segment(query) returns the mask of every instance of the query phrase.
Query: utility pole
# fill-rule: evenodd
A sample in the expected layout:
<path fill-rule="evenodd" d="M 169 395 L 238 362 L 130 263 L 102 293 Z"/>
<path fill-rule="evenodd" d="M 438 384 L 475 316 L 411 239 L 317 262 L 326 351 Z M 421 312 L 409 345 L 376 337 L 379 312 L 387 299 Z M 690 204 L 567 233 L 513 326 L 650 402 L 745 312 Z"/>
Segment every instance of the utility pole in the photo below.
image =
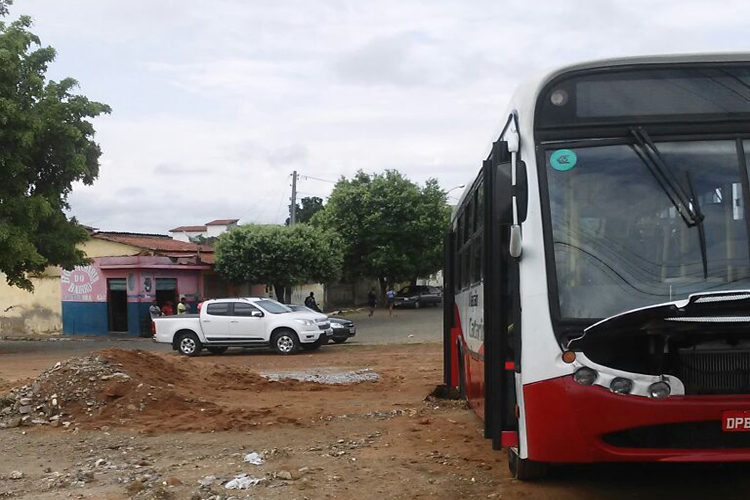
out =
<path fill-rule="evenodd" d="M 292 178 L 292 189 L 290 211 L 290 226 L 295 225 L 296 221 L 296 205 L 297 187 L 296 189 L 298 175 L 297 171 L 293 171 Z"/>

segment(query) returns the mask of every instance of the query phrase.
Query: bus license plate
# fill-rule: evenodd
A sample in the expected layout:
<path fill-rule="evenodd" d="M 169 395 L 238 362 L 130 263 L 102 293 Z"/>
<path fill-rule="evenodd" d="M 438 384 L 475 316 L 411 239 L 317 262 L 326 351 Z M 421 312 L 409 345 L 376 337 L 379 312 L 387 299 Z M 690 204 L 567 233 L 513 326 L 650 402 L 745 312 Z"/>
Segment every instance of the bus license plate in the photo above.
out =
<path fill-rule="evenodd" d="M 722 414 L 722 430 L 725 432 L 746 432 L 750 431 L 750 411 L 724 411 Z"/>

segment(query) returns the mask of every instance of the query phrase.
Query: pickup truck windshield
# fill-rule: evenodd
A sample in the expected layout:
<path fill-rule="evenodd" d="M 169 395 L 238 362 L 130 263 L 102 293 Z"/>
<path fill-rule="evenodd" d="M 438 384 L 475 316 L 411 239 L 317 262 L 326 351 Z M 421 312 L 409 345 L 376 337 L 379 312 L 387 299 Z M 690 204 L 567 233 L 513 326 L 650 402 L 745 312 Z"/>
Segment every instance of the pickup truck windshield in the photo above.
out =
<path fill-rule="evenodd" d="M 685 298 L 690 294 L 708 291 L 746 288 L 750 287 L 750 263 L 748 243 L 747 194 L 744 190 L 736 141 L 705 141 L 658 142 L 658 150 L 668 165 L 679 165 L 680 171 L 688 175 L 690 182 L 680 179 L 689 198 L 684 205 L 688 211 L 699 210 L 705 235 L 705 251 L 700 232 L 687 226 L 678 210 L 630 143 L 574 148 L 576 160 L 572 167 L 562 169 L 553 156 L 560 146 L 546 150 L 547 169 L 557 294 L 561 318 L 566 319 L 601 319 L 628 310 Z"/>
<path fill-rule="evenodd" d="M 259 306 L 269 313 L 274 314 L 280 314 L 292 312 L 290 308 L 274 300 L 270 299 L 264 299 L 256 302 L 255 301 L 255 305 Z"/>

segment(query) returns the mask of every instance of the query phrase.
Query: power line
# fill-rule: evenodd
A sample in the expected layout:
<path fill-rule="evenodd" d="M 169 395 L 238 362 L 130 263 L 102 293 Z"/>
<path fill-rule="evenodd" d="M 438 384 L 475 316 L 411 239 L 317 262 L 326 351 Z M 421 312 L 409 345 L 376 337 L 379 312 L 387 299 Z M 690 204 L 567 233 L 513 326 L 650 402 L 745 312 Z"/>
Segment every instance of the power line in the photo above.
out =
<path fill-rule="evenodd" d="M 301 174 L 298 176 L 300 177 L 307 180 L 314 180 L 328 183 L 335 184 L 338 182 L 320 178 Z"/>

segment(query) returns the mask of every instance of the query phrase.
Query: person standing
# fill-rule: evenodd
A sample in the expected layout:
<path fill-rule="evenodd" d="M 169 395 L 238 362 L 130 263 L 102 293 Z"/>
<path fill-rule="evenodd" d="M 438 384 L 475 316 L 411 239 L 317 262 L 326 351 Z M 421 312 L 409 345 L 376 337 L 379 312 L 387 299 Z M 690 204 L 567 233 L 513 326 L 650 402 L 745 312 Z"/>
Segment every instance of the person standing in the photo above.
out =
<path fill-rule="evenodd" d="M 186 298 L 182 297 L 179 302 L 177 308 L 177 314 L 179 315 L 188 314 L 190 311 L 190 307 L 188 303 L 187 305 Z"/>
<path fill-rule="evenodd" d="M 389 311 L 389 317 L 392 317 L 393 313 L 394 305 L 396 294 L 392 287 L 389 287 L 386 293 L 387 302 Z"/>
<path fill-rule="evenodd" d="M 309 296 L 305 299 L 304 304 L 307 307 L 317 312 L 321 312 L 318 306 L 314 296 L 314 292 L 310 292 Z"/>
<path fill-rule="evenodd" d="M 377 301 L 377 298 L 374 289 L 371 289 L 368 294 L 367 296 L 367 300 L 369 311 L 369 317 L 373 316 Z"/>
<path fill-rule="evenodd" d="M 163 317 L 164 316 L 170 316 L 174 314 L 173 308 L 172 301 L 166 301 L 161 309 Z"/>
<path fill-rule="evenodd" d="M 153 299 L 152 302 L 151 306 L 149 308 L 149 313 L 152 320 L 158 317 L 162 316 L 162 312 L 160 306 L 159 308 L 158 303 L 156 299 Z"/>
<path fill-rule="evenodd" d="M 156 299 L 153 299 L 150 307 L 149 308 L 149 313 L 151 321 L 151 332 L 154 336 L 156 332 L 155 329 L 155 324 L 154 319 L 162 316 L 162 312 L 160 308 Z"/>
<path fill-rule="evenodd" d="M 204 300 L 203 298 L 199 298 L 198 301 L 196 308 L 197 309 L 197 313 L 200 313 Z"/>

